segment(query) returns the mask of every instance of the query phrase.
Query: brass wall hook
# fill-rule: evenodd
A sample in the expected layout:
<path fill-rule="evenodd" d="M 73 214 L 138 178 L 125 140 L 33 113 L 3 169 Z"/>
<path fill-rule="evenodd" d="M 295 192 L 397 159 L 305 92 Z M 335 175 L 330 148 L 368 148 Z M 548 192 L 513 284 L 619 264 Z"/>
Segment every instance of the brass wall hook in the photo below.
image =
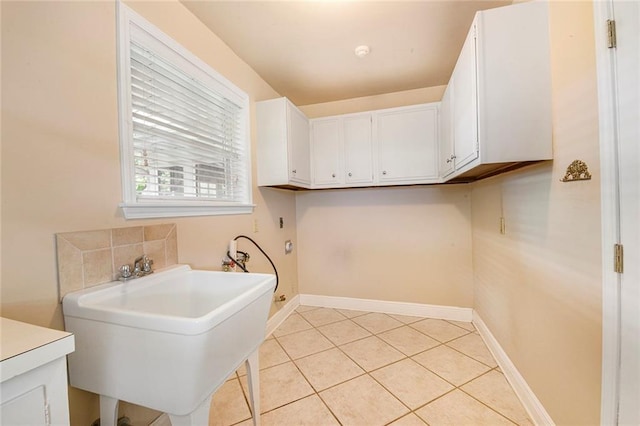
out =
<path fill-rule="evenodd" d="M 591 180 L 591 175 L 588 169 L 587 164 L 580 160 L 575 160 L 568 166 L 564 178 L 559 181 L 565 182 L 580 181 L 587 180 Z"/>

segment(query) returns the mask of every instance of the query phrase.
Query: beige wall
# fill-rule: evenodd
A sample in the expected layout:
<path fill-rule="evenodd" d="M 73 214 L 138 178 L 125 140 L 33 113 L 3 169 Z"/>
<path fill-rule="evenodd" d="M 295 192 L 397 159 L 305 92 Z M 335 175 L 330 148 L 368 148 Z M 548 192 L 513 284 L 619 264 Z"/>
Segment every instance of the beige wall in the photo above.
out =
<path fill-rule="evenodd" d="M 63 325 L 58 295 L 54 233 L 173 222 L 177 224 L 179 261 L 200 268 L 219 269 L 228 240 L 239 234 L 245 234 L 257 240 L 272 257 L 281 275 L 281 292 L 290 297 L 297 292 L 296 254 L 285 256 L 283 246 L 286 239 L 296 240 L 295 201 L 293 193 L 254 187 L 255 213 L 251 215 L 126 221 L 117 206 L 121 201 L 116 84 L 116 31 L 115 2 L 2 2 L 2 261 L 1 314 L 6 317 L 61 329 Z M 279 96 L 257 74 L 177 2 L 144 2 L 132 4 L 136 10 L 248 93 L 253 101 Z M 88 425 L 98 416 L 97 398 L 87 393 L 71 389 L 70 404 L 73 425 Z M 249 268 L 254 271 L 270 272 L 270 266 L 248 242 L 240 241 L 238 247 L 253 254 Z M 155 413 L 124 406 L 135 424 L 147 424 Z M 278 217 L 284 217 L 285 229 L 278 228 Z M 258 220 L 259 233 L 253 233 L 253 220 Z"/>
<path fill-rule="evenodd" d="M 297 195 L 300 293 L 463 307 L 473 307 L 471 259 L 470 196 L 468 188 L 463 185 L 433 187 L 389 188 L 310 192 Z"/>
<path fill-rule="evenodd" d="M 591 2 L 552 2 L 551 9 L 554 162 L 473 184 L 472 199 L 473 259 L 475 290 L 475 308 L 558 425 L 576 425 L 599 424 L 601 368 L 601 262 L 598 126 L 592 6 Z M 567 167 L 575 159 L 586 161 L 594 179 L 586 182 L 561 183 Z M 506 235 L 500 235 L 499 225 L 501 215 L 506 219 Z"/>
<path fill-rule="evenodd" d="M 311 105 L 299 106 L 300 110 L 304 112 L 309 118 L 314 118 L 323 117 L 340 114 L 345 114 L 372 110 L 397 107 L 432 102 L 437 102 L 441 100 L 447 85 L 438 86 L 397 92 L 381 95 L 363 97 Z"/>
<path fill-rule="evenodd" d="M 473 307 L 472 267 L 471 263 L 470 190 L 466 185 L 337 190 L 299 193 L 296 198 L 299 248 L 298 261 L 300 293 L 465 307 Z M 300 107 L 310 117 L 318 117 L 439 101 L 446 86 L 427 88 Z"/>

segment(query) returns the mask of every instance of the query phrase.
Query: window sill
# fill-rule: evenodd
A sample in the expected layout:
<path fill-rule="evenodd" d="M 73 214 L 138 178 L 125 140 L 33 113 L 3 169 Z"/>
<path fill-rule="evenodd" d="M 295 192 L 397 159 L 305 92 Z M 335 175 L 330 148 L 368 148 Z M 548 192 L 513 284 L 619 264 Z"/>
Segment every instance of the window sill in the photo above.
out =
<path fill-rule="evenodd" d="M 187 203 L 183 204 L 151 203 L 122 203 L 120 205 L 126 219 L 164 218 L 173 217 L 198 216 L 237 215 L 238 214 L 252 214 L 255 204 L 239 205 L 222 205 L 198 204 L 191 204 Z"/>

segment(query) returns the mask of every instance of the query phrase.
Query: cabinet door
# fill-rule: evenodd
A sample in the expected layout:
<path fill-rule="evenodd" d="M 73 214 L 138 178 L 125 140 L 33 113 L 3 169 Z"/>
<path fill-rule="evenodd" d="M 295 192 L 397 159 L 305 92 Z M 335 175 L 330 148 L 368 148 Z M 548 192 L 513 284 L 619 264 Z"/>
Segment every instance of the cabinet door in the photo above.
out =
<path fill-rule="evenodd" d="M 311 133 L 313 176 L 313 182 L 314 186 L 327 186 L 338 185 L 342 179 L 340 154 L 342 146 L 341 120 L 338 118 L 315 120 L 311 122 Z"/>
<path fill-rule="evenodd" d="M 13 399 L 2 403 L 0 410 L 0 423 L 8 425 L 21 426 L 43 425 L 48 424 L 45 413 L 46 409 L 45 392 L 44 386 L 38 386 L 37 388 L 29 390 Z"/>
<path fill-rule="evenodd" d="M 310 145 L 309 124 L 305 115 L 289 103 L 287 109 L 289 125 L 288 134 L 289 150 L 289 172 L 290 180 L 293 182 L 310 185 Z"/>
<path fill-rule="evenodd" d="M 452 100 L 454 129 L 453 129 L 455 164 L 456 171 L 478 157 L 478 114 L 477 91 L 477 67 L 476 26 L 474 22 L 464 44 L 453 73 L 454 88 Z"/>
<path fill-rule="evenodd" d="M 345 175 L 345 182 L 348 184 L 368 184 L 373 183 L 373 161 L 372 138 L 371 113 L 362 115 L 346 117 L 343 120 L 343 136 L 345 165 L 344 169 Z"/>
<path fill-rule="evenodd" d="M 379 161 L 378 179 L 382 183 L 392 182 L 397 183 L 416 181 L 437 180 L 438 176 L 437 139 L 437 126 L 438 110 L 436 106 L 422 106 L 418 108 L 412 107 L 376 113 L 376 135 L 378 143 Z"/>
<path fill-rule="evenodd" d="M 454 170 L 453 132 L 453 122 L 452 117 L 453 113 L 452 106 L 452 94 L 455 89 L 453 78 L 451 78 L 441 101 L 440 116 L 439 159 L 439 177 L 444 178 L 451 174 Z"/>

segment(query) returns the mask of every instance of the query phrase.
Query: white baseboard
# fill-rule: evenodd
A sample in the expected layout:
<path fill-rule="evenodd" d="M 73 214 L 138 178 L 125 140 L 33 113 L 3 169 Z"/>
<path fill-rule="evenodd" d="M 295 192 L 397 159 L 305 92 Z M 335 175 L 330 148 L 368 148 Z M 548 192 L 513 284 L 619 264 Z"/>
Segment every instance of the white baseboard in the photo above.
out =
<path fill-rule="evenodd" d="M 555 424 L 541 403 L 535 395 L 506 353 L 492 334 L 477 312 L 473 310 L 473 324 L 475 325 L 488 348 L 496 360 L 496 361 L 535 425 L 553 425 Z"/>
<path fill-rule="evenodd" d="M 303 305 L 342 309 L 354 310 L 423 317 L 469 322 L 471 322 L 473 317 L 471 308 L 456 307 L 402 302 L 387 301 L 341 297 L 301 294 L 299 297 L 299 304 Z"/>
<path fill-rule="evenodd" d="M 296 308 L 300 305 L 300 295 L 295 295 L 278 311 L 270 318 L 268 319 L 266 327 L 266 337 L 270 336 L 277 327 L 288 318 L 290 314 L 294 312 Z"/>

